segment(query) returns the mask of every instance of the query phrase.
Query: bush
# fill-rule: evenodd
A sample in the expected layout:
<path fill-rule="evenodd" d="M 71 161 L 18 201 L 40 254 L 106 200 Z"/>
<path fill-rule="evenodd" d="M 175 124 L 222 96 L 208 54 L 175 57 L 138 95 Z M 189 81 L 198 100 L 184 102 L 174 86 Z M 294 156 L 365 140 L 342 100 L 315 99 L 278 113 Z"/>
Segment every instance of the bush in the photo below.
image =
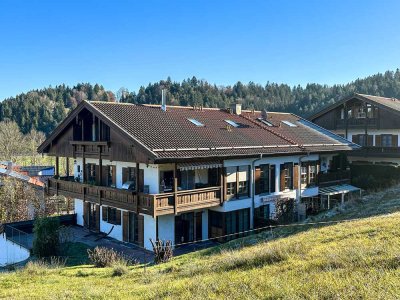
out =
<path fill-rule="evenodd" d="M 366 190 L 376 190 L 389 187 L 395 184 L 400 182 L 400 169 L 392 166 L 366 164 L 360 165 L 356 164 L 352 164 L 351 167 L 352 184 Z"/>
<path fill-rule="evenodd" d="M 126 261 L 122 260 L 113 264 L 113 271 L 112 276 L 120 276 L 125 275 L 129 271 L 127 267 Z"/>
<path fill-rule="evenodd" d="M 151 243 L 153 248 L 154 256 L 154 262 L 157 264 L 167 262 L 172 259 L 173 255 L 172 242 L 170 241 L 166 241 L 165 244 L 162 240 L 158 240 L 155 242 L 152 241 L 154 240 L 150 240 Z"/>
<path fill-rule="evenodd" d="M 116 251 L 113 249 L 102 247 L 97 247 L 92 250 L 89 249 L 87 250 L 89 259 L 94 265 L 95 267 L 102 268 L 107 267 L 111 267 L 117 264 L 125 264 L 125 266 L 138 264 L 136 260 Z"/>
<path fill-rule="evenodd" d="M 58 251 L 59 243 L 59 232 L 60 224 L 58 218 L 39 218 L 35 220 L 33 231 L 34 232 L 33 247 L 33 254 L 39 258 L 43 257 L 47 257 L 56 256 Z"/>

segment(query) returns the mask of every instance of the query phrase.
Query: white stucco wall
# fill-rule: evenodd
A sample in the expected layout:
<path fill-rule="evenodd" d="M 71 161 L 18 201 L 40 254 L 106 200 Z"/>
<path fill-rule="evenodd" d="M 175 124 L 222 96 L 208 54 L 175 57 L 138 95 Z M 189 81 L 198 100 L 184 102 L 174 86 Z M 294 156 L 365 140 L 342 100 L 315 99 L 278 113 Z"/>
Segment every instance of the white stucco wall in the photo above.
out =
<path fill-rule="evenodd" d="M 122 227 L 123 223 L 122 212 L 123 211 L 125 210 L 120 210 L 121 216 L 121 225 L 118 225 L 112 224 L 102 220 L 102 217 L 103 209 L 107 209 L 109 207 L 105 206 L 101 206 L 100 217 L 100 231 L 106 233 L 108 233 L 114 225 L 114 229 L 111 232 L 109 236 L 110 237 L 118 240 L 121 241 L 123 240 Z"/>
<path fill-rule="evenodd" d="M 166 241 L 170 240 L 173 243 L 175 243 L 175 215 L 171 214 L 172 215 L 167 215 L 159 216 L 158 219 L 158 238 L 161 240 Z"/>
<path fill-rule="evenodd" d="M 77 215 L 77 225 L 84 226 L 83 213 L 83 200 L 77 199 L 75 197 L 74 202 L 74 208 L 75 212 Z"/>
<path fill-rule="evenodd" d="M 9 264 L 17 263 L 25 260 L 29 258 L 30 254 L 28 250 L 6 239 L 5 234 L 1 234 L 0 237 L 0 266 L 5 266 Z"/>
<path fill-rule="evenodd" d="M 149 250 L 152 250 L 152 246 L 151 245 L 150 240 L 151 238 L 154 242 L 156 239 L 156 219 L 151 216 L 144 214 L 143 213 L 144 219 L 144 247 Z"/>

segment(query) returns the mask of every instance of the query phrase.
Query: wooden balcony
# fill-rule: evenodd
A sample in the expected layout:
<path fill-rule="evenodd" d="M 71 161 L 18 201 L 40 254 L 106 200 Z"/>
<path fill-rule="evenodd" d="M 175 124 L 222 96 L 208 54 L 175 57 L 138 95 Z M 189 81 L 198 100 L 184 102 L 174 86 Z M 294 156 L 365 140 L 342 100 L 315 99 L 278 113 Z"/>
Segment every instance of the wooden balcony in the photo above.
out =
<path fill-rule="evenodd" d="M 368 125 L 368 128 L 376 128 L 378 123 L 376 118 L 349 118 L 347 121 L 348 128 L 364 128 L 365 126 L 366 121 Z M 346 127 L 346 120 L 344 119 L 337 119 L 336 121 L 336 125 L 337 129 L 342 129 Z"/>
<path fill-rule="evenodd" d="M 107 205 L 136 212 L 138 204 L 137 196 L 135 191 L 131 191 L 101 186 L 95 186 L 78 182 L 70 181 L 59 179 L 48 179 L 48 194 L 54 195 L 63 195 L 67 197 L 76 198 L 102 205 Z"/>
<path fill-rule="evenodd" d="M 373 146 L 369 147 L 362 147 L 361 149 L 354 151 L 353 150 L 349 156 L 364 157 L 380 157 L 395 158 L 399 158 L 400 156 L 400 147 L 386 147 Z"/>
<path fill-rule="evenodd" d="M 349 170 L 346 170 L 342 171 L 337 171 L 325 173 L 319 173 L 317 177 L 317 184 L 319 187 L 323 187 L 342 184 L 350 184 L 351 175 Z"/>
<path fill-rule="evenodd" d="M 178 191 L 175 196 L 175 193 L 151 194 L 139 194 L 139 203 L 140 211 L 154 216 L 159 215 L 174 214 L 205 208 L 221 205 L 221 187 L 212 187 L 190 190 Z"/>
<path fill-rule="evenodd" d="M 101 155 L 103 158 L 107 158 L 111 153 L 111 151 L 110 142 L 104 141 L 69 141 L 70 145 L 72 145 L 74 149 L 74 156 L 81 156 L 85 155 L 85 157 L 96 158 L 98 158 L 101 150 Z"/>
<path fill-rule="evenodd" d="M 70 181 L 59 179 L 48 179 L 48 194 L 54 195 L 63 195 L 68 197 L 82 199 L 82 200 L 97 203 L 101 205 L 107 205 L 153 216 L 179 213 L 220 205 L 221 201 L 221 187 L 211 187 L 192 190 L 179 191 L 175 193 L 149 194 L 140 193 L 138 196 L 135 191 L 125 190 L 100 186 L 95 186 L 78 182 Z"/>

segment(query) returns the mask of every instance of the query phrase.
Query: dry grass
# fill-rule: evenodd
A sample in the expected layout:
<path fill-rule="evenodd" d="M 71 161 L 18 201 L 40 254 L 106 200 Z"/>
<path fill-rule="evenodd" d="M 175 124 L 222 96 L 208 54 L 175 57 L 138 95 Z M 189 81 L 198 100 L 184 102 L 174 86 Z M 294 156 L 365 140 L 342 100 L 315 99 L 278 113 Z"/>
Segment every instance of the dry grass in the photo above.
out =
<path fill-rule="evenodd" d="M 118 271 L 119 265 L 109 268 L 97 269 L 90 266 L 59 268 L 43 272 L 14 272 L 0 275 L 0 298 L 19 299 L 130 299 L 134 298 L 149 299 L 308 299 L 397 299 L 400 292 L 400 212 L 393 212 L 392 208 L 400 205 L 397 193 L 384 193 L 373 198 L 349 205 L 348 210 L 330 217 L 338 219 L 356 215 L 361 218 L 360 209 L 367 216 L 373 215 L 374 203 L 382 203 L 390 213 L 385 215 L 385 209 L 377 208 L 378 216 L 370 217 L 360 220 L 321 227 L 305 227 L 294 229 L 290 228 L 276 230 L 273 237 L 268 233 L 245 238 L 242 242 L 234 241 L 223 246 L 178 257 L 165 264 L 148 267 L 144 270 L 142 266 L 124 267 Z"/>

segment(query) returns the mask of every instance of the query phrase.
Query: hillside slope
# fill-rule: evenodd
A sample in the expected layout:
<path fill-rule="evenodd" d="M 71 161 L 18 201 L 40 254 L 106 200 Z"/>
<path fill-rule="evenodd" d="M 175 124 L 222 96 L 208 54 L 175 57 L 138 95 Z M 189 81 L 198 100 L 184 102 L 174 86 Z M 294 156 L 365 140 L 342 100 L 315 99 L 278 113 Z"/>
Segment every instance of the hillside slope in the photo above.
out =
<path fill-rule="evenodd" d="M 341 210 L 331 211 L 328 218 L 317 217 L 318 221 L 334 219 L 338 220 L 357 217 L 361 219 L 332 225 L 302 226 L 283 228 L 238 240 L 224 245 L 175 258 L 172 262 L 163 265 L 144 268 L 142 266 L 132 267 L 128 274 L 118 277 L 112 277 L 112 269 L 98 269 L 88 266 L 33 271 L 26 270 L 0 275 L 0 298 L 25 299 L 29 298 L 46 299 L 83 298 L 106 299 L 137 298 L 151 299 L 158 298 L 181 299 L 193 298 L 198 299 L 212 298 L 217 299 L 260 299 L 398 299 L 400 289 L 400 212 L 393 212 L 400 207 L 399 188 L 365 197 L 361 202 L 350 204 L 344 212 Z M 375 210 L 378 215 L 372 216 Z"/>

